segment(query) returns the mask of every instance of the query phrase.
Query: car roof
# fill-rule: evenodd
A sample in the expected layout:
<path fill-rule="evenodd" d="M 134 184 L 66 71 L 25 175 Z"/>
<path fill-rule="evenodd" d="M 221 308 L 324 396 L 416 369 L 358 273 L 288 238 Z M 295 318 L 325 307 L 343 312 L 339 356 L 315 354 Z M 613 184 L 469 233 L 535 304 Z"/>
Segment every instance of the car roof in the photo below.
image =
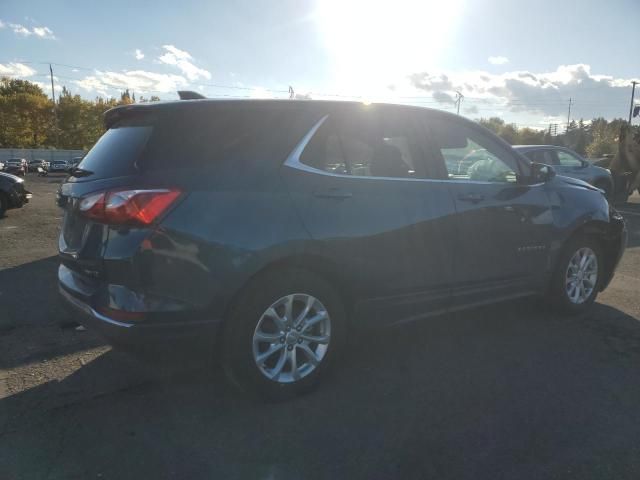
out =
<path fill-rule="evenodd" d="M 255 107 L 274 107 L 286 109 L 311 111 L 315 110 L 319 113 L 326 113 L 331 110 L 352 109 L 369 105 L 383 108 L 419 111 L 423 112 L 427 111 L 442 116 L 450 117 L 476 124 L 472 121 L 445 111 L 409 105 L 389 103 L 369 103 L 353 101 L 329 100 L 301 100 L 279 99 L 195 99 L 191 100 L 184 100 L 149 102 L 118 106 L 108 110 L 105 114 L 105 124 L 109 126 L 129 113 L 158 112 L 167 112 L 194 109 L 202 109 L 226 106 L 232 106 L 240 108 Z"/>

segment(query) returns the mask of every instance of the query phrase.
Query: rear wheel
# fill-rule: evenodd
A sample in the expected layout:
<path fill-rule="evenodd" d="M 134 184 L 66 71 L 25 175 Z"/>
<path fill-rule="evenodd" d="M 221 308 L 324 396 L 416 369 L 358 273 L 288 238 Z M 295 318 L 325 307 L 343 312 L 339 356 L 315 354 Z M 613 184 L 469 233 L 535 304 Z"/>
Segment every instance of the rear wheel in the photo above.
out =
<path fill-rule="evenodd" d="M 569 241 L 562 253 L 552 280 L 551 289 L 551 294 L 555 305 L 564 311 L 570 313 L 580 313 L 590 306 L 596 299 L 600 286 L 604 265 L 601 247 L 596 240 L 588 236 L 581 235 Z"/>
<path fill-rule="evenodd" d="M 345 315 L 341 300 L 332 287 L 322 278 L 309 271 L 292 268 L 287 268 L 262 275 L 253 281 L 239 299 L 228 320 L 222 342 L 223 366 L 228 377 L 240 388 L 268 399 L 279 400 L 307 392 L 314 388 L 335 362 L 345 339 Z"/>

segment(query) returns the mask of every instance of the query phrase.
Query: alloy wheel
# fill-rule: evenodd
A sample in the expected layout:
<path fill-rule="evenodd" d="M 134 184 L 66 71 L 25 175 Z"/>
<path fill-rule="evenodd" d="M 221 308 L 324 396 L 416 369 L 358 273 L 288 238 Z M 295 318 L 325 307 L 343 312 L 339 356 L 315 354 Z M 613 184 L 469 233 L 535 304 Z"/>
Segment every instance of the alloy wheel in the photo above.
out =
<path fill-rule="evenodd" d="M 576 251 L 569 261 L 565 277 L 565 291 L 570 302 L 574 304 L 581 304 L 589 299 L 597 285 L 598 273 L 598 260 L 594 251 L 588 247 L 583 247 Z"/>
<path fill-rule="evenodd" d="M 268 307 L 260 318 L 253 335 L 253 358 L 261 373 L 270 380 L 280 383 L 290 383 L 295 382 L 310 374 L 318 368 L 327 353 L 331 337 L 331 320 L 325 307 L 318 299 L 308 294 L 296 293 L 281 298 Z"/>

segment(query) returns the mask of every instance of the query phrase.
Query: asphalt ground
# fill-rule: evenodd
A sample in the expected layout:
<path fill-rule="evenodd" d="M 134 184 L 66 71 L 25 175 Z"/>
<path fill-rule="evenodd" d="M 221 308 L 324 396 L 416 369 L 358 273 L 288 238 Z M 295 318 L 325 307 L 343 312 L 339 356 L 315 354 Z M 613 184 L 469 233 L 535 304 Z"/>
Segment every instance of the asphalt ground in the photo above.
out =
<path fill-rule="evenodd" d="M 246 479 L 356 478 L 377 479 L 640 479 L 640 235 L 640 197 L 622 206 L 630 233 L 629 245 L 613 282 L 587 314 L 575 317 L 558 316 L 529 299 L 440 317 L 395 329 L 357 333 L 343 364 L 315 393 L 284 403 L 266 404 L 244 397 L 226 384 L 216 364 L 202 360 L 179 361 L 159 358 L 157 364 L 142 363 L 107 346 L 89 331 L 81 331 L 58 299 L 56 283 L 56 246 L 61 213 L 54 204 L 55 189 L 62 177 L 27 177 L 28 189 L 34 193 L 32 203 L 0 220 L 0 479 L 44 479 L 213 478 Z"/>

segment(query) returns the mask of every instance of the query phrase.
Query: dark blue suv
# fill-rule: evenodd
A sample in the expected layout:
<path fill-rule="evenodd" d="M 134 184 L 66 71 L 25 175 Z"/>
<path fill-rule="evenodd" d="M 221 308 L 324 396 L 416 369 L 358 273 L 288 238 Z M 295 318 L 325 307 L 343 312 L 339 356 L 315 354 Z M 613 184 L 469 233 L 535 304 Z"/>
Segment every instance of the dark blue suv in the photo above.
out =
<path fill-rule="evenodd" d="M 59 291 L 80 312 L 87 327 L 99 330 L 113 343 L 131 348 L 201 342 L 219 355 L 227 373 L 240 387 L 271 397 L 284 397 L 310 389 L 331 366 L 336 364 L 350 328 L 393 324 L 526 295 L 543 295 L 560 308 L 574 313 L 585 309 L 611 280 L 627 241 L 624 221 L 597 189 L 581 181 L 557 176 L 551 167 L 530 162 L 484 128 L 468 120 L 438 111 L 404 106 L 312 101 L 229 101 L 191 100 L 121 106 L 104 115 L 108 130 L 61 187 L 57 201 L 65 212 L 60 240 Z"/>

